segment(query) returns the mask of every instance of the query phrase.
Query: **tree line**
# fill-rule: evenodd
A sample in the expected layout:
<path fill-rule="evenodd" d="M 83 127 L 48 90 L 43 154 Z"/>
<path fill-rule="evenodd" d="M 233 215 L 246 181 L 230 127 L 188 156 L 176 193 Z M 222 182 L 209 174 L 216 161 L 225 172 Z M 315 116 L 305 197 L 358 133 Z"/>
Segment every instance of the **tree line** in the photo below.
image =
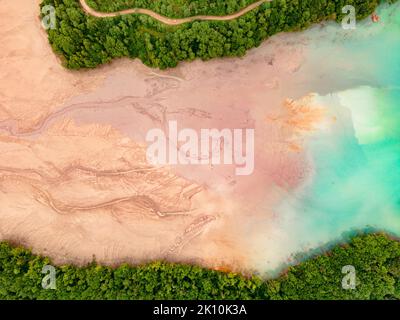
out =
<path fill-rule="evenodd" d="M 374 11 L 381 0 L 276 0 L 266 3 L 237 19 L 229 21 L 195 21 L 177 26 L 170 26 L 163 24 L 148 16 L 137 14 L 119 16 L 111 18 L 96 18 L 85 14 L 79 4 L 79 0 L 43 0 L 42 5 L 53 5 L 56 9 L 57 24 L 55 29 L 48 29 L 48 35 L 49 41 L 55 52 L 61 56 L 66 67 L 71 69 L 92 68 L 120 57 L 139 58 L 144 64 L 162 69 L 174 67 L 181 61 L 189 61 L 199 58 L 203 60 L 207 60 L 218 57 L 239 57 L 244 55 L 248 49 L 259 46 L 263 40 L 279 32 L 303 30 L 312 24 L 327 20 L 334 20 L 341 21 L 343 16 L 342 9 L 345 5 L 352 4 L 356 9 L 358 19 L 366 17 Z"/>
<path fill-rule="evenodd" d="M 400 299 L 400 242 L 382 234 L 362 234 L 355 236 L 347 245 L 337 245 L 327 253 L 317 255 L 296 266 L 292 266 L 276 279 L 264 280 L 257 276 L 247 277 L 237 274 L 206 269 L 196 266 L 158 262 L 142 266 L 130 266 L 125 264 L 115 268 L 98 265 L 94 262 L 84 267 L 65 265 L 56 268 L 56 290 L 42 288 L 42 270 L 45 265 L 51 265 L 50 259 L 32 254 L 29 250 L 9 244 L 5 242 L 0 243 L 0 299 L 134 299 L 227 299 L 231 300 L 244 299 L 268 299 L 278 300 L 301 299 Z M 349 265 L 353 266 L 356 273 L 355 290 L 345 290 L 342 286 L 343 273 L 342 268 Z"/>

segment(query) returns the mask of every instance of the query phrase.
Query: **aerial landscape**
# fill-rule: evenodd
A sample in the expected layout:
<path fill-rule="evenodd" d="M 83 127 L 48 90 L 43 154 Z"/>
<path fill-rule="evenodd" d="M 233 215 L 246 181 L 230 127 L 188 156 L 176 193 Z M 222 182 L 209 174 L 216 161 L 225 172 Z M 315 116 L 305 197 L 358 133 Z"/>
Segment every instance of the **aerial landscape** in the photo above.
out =
<path fill-rule="evenodd" d="M 0 299 L 141 299 L 264 299 L 269 300 L 400 299 L 400 1 L 371 0 L 239 0 L 3 0 L 0 9 Z M 47 277 L 45 270 L 55 270 L 54 279 Z"/>

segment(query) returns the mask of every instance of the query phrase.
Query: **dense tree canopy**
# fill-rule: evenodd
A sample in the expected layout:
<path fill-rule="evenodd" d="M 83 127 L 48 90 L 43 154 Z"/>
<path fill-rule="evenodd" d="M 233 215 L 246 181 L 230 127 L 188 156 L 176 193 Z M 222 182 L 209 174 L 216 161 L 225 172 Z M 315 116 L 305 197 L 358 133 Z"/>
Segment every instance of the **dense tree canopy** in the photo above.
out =
<path fill-rule="evenodd" d="M 93 263 L 85 267 L 66 266 L 56 267 L 56 290 L 42 288 L 42 267 L 52 263 L 49 259 L 34 255 L 28 250 L 18 247 L 14 247 L 4 242 L 0 244 L 0 299 L 278 299 L 400 299 L 400 243 L 382 234 L 357 235 L 347 245 L 337 246 L 328 253 L 317 256 L 289 269 L 277 279 L 265 281 L 258 277 L 247 278 L 236 274 L 205 269 L 194 266 L 156 262 L 143 266 L 134 266 L 123 265 L 115 268 L 100 266 Z M 344 276 L 341 269 L 347 265 L 353 265 L 356 271 L 356 288 L 352 290 L 344 290 L 341 283 Z"/>
<path fill-rule="evenodd" d="M 177 26 L 169 26 L 161 23 L 148 16 L 135 14 L 119 16 L 112 18 L 96 18 L 85 14 L 81 8 L 78 0 L 43 0 L 42 5 L 53 5 L 56 9 L 57 25 L 55 29 L 48 29 L 49 40 L 54 50 L 63 57 L 66 67 L 76 69 L 84 67 L 92 68 L 116 58 L 125 56 L 141 59 L 146 65 L 163 69 L 176 66 L 179 61 L 188 60 L 199 58 L 206 60 L 217 57 L 232 56 L 243 56 L 247 50 L 258 45 L 265 39 L 272 35 L 282 31 L 290 31 L 303 29 L 314 23 L 329 19 L 335 19 L 340 21 L 343 15 L 342 9 L 347 3 L 355 6 L 359 18 L 363 18 L 374 11 L 381 0 L 276 0 L 262 5 L 241 17 L 231 21 L 195 21 Z"/>

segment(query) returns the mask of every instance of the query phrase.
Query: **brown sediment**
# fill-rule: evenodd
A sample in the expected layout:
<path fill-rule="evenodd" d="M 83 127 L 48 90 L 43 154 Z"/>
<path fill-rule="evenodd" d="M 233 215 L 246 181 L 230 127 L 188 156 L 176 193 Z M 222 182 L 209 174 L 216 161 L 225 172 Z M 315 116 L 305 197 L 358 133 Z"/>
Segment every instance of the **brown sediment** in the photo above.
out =
<path fill-rule="evenodd" d="M 379 22 L 380 21 L 380 17 L 375 13 L 373 13 L 371 17 L 372 21 L 375 23 Z"/>

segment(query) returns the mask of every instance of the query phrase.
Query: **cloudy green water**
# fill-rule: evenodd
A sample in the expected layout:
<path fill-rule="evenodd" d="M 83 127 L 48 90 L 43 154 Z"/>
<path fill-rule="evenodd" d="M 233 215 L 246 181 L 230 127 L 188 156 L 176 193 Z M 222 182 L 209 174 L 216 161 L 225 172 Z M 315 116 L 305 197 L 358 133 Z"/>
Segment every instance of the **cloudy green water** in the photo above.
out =
<path fill-rule="evenodd" d="M 306 150 L 313 169 L 313 175 L 294 191 L 276 209 L 282 218 L 283 227 L 299 245 L 291 251 L 313 248 L 331 241 L 341 241 L 344 232 L 370 227 L 391 232 L 400 236 L 400 3 L 390 7 L 382 6 L 378 12 L 382 19 L 380 24 L 373 24 L 369 19 L 357 24 L 357 30 L 344 33 L 337 25 L 329 25 L 324 33 L 316 29 L 307 31 L 311 39 L 308 67 L 314 73 L 319 73 L 320 79 L 328 79 L 326 83 L 321 85 L 316 80 L 309 90 L 320 93 L 315 101 L 320 105 L 327 107 L 329 114 L 337 119 L 335 123 L 314 133 L 306 143 Z M 327 84 L 332 83 L 332 92 Z"/>
<path fill-rule="evenodd" d="M 400 107 L 399 103 L 400 93 L 399 89 L 379 89 L 364 87 L 343 92 L 336 94 L 342 107 L 334 104 L 332 112 L 338 120 L 330 129 L 312 137 L 308 143 L 308 147 L 314 168 L 314 175 L 308 185 L 301 188 L 300 205 L 304 210 L 305 234 L 329 239 L 338 236 L 340 232 L 356 228 L 363 228 L 369 226 L 387 230 L 400 235 Z M 332 97 L 319 97 L 320 102 L 329 103 Z M 367 105 L 365 100 L 366 96 L 369 100 Z"/>

